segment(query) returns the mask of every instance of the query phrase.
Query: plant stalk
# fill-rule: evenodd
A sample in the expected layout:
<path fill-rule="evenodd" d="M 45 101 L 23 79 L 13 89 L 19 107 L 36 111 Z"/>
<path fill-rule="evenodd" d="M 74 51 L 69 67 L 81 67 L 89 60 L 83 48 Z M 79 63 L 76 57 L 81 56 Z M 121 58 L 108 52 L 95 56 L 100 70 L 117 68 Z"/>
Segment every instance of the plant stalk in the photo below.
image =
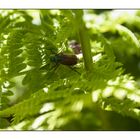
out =
<path fill-rule="evenodd" d="M 90 41 L 88 33 L 83 20 L 82 18 L 83 16 L 83 11 L 81 11 L 77 10 L 75 13 L 75 15 L 77 23 L 77 27 L 79 39 L 80 39 L 81 47 L 83 55 L 84 62 L 85 68 L 87 72 L 87 73 L 91 73 L 93 69 L 93 65 L 91 51 Z"/>

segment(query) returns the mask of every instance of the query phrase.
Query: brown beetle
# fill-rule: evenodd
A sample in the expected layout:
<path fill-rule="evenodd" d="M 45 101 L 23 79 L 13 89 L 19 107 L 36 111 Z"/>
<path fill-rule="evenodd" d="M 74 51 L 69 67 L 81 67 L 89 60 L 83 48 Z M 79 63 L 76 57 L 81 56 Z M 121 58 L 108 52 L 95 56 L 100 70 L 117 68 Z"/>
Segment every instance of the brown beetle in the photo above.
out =
<path fill-rule="evenodd" d="M 78 63 L 78 59 L 76 55 L 70 54 L 58 53 L 60 54 L 57 54 L 50 56 L 50 60 L 51 62 L 55 62 L 57 64 L 61 64 L 65 65 L 70 66 L 76 65 Z"/>

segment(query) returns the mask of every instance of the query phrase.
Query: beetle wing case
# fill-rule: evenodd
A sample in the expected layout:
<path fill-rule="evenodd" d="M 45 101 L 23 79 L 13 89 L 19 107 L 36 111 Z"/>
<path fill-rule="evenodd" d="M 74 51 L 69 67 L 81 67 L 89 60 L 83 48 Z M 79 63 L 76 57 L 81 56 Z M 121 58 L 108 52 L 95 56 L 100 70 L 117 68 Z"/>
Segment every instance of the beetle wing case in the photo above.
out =
<path fill-rule="evenodd" d="M 67 65 L 72 66 L 77 64 L 78 60 L 77 56 L 76 55 L 66 54 L 60 53 L 62 54 L 59 54 L 60 59 L 61 57 L 61 62 L 60 63 L 64 65 Z"/>

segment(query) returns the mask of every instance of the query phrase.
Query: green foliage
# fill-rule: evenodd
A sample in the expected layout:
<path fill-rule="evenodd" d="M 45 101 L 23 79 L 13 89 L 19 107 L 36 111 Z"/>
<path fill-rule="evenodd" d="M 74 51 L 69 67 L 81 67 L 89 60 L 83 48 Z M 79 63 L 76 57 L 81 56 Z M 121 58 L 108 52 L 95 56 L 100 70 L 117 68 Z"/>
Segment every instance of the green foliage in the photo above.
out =
<path fill-rule="evenodd" d="M 112 16 L 114 11 L 104 11 L 97 14 L 99 12 L 92 10 L 88 10 L 84 11 L 80 10 L 28 10 L 24 11 L 16 10 L 6 10 L 1 12 L 0 21 L 1 19 L 0 28 L 0 114 L 0 129 L 7 130 L 140 130 L 140 108 L 139 63 L 140 54 L 139 53 L 140 48 L 139 41 L 139 32 L 135 29 L 139 29 L 139 20 L 134 20 L 135 18 L 140 19 L 138 13 L 133 14 L 131 22 L 128 21 L 130 14 L 122 14 L 114 20 Z M 62 52 L 73 54 L 73 52 L 68 46 L 68 41 L 73 40 L 74 39 L 82 44 L 83 57 L 79 58 L 78 64 L 71 68 L 68 66 L 60 64 L 56 69 L 55 62 L 49 60 L 51 56 Z M 102 19 L 102 22 L 98 23 L 98 19 Z M 87 52 L 92 55 L 87 56 Z M 88 65 L 88 69 L 84 67 Z M 91 58 L 93 62 L 90 61 Z"/>

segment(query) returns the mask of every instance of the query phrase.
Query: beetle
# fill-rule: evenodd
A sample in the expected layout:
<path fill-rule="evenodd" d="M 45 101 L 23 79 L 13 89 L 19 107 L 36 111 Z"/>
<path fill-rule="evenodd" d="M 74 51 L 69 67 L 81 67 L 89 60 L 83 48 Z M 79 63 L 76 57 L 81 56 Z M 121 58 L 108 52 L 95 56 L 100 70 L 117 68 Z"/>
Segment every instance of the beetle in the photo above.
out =
<path fill-rule="evenodd" d="M 68 66 L 69 68 L 73 70 L 79 74 L 81 74 L 75 70 L 72 66 L 76 65 L 78 63 L 78 59 L 76 55 L 72 54 L 65 54 L 61 52 L 61 53 L 51 55 L 50 58 L 50 62 L 55 63 L 55 65 L 48 70 L 52 70 L 54 68 L 55 71 L 60 64 Z M 43 69 L 41 70 L 48 68 L 49 66 L 49 64 L 47 64 L 43 66 L 39 69 Z"/>
<path fill-rule="evenodd" d="M 50 61 L 56 63 L 57 64 L 61 64 L 69 66 L 73 66 L 77 64 L 78 63 L 78 59 L 76 55 L 70 54 L 58 53 L 60 54 L 51 55 L 50 57 Z"/>

